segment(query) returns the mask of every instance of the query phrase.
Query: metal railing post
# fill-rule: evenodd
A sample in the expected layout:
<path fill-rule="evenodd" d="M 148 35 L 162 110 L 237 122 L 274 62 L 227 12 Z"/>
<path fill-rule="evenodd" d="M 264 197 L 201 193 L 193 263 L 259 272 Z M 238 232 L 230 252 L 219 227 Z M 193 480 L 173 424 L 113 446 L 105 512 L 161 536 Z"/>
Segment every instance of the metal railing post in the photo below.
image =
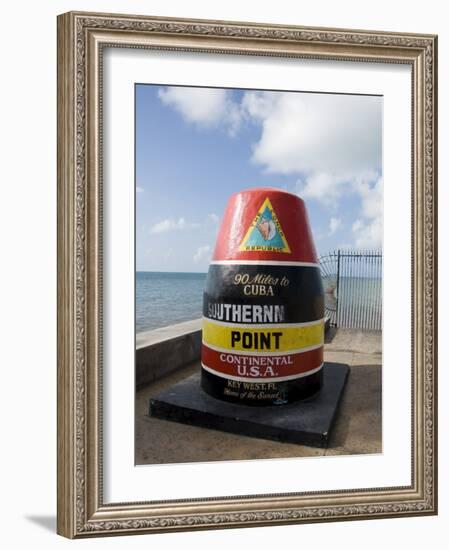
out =
<path fill-rule="evenodd" d="M 336 288 L 337 292 L 336 301 L 336 327 L 340 326 L 339 325 L 339 310 L 340 294 L 340 290 L 339 286 L 340 282 L 340 258 L 341 254 L 340 253 L 340 249 L 338 250 L 337 269 L 337 279 Z"/>

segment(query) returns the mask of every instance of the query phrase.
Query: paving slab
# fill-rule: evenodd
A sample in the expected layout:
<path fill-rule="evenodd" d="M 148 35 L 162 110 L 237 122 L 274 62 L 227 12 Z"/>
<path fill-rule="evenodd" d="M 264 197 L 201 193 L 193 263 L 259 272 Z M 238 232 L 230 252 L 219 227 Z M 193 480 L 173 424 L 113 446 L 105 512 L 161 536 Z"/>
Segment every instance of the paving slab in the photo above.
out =
<path fill-rule="evenodd" d="M 239 460 L 244 460 L 353 454 L 382 453 L 381 376 L 382 366 L 381 343 L 381 332 L 367 335 L 367 347 L 359 338 L 352 339 L 349 332 L 345 333 L 337 338 L 335 333 L 333 340 L 325 344 L 325 360 L 351 364 L 351 370 L 336 420 L 334 432 L 327 449 L 289 443 L 283 443 L 213 430 L 150 417 L 148 413 L 148 402 L 150 398 L 178 381 L 187 378 L 201 369 L 199 361 L 193 362 L 146 386 L 136 393 L 135 422 L 136 441 L 135 452 L 135 464 L 159 464 Z M 346 350 L 339 347 L 346 341 Z M 351 348 L 353 340 L 355 349 Z M 336 333 L 343 332 L 340 328 Z"/>
<path fill-rule="evenodd" d="M 351 367 L 351 375 L 343 395 L 337 422 L 331 436 L 325 455 L 360 454 L 382 453 L 382 433 L 381 410 L 382 398 L 381 389 L 382 385 L 381 378 L 381 365 L 358 365 L 357 368 Z"/>

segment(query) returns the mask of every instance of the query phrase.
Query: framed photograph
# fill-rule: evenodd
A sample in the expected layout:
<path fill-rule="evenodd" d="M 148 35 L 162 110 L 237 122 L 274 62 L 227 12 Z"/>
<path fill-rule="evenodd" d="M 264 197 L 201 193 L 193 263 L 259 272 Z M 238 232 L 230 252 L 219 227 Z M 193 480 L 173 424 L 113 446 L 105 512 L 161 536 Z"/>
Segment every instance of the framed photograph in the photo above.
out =
<path fill-rule="evenodd" d="M 437 514 L 436 273 L 437 36 L 428 35 L 73 12 L 58 16 L 58 533 L 68 538 Z"/>

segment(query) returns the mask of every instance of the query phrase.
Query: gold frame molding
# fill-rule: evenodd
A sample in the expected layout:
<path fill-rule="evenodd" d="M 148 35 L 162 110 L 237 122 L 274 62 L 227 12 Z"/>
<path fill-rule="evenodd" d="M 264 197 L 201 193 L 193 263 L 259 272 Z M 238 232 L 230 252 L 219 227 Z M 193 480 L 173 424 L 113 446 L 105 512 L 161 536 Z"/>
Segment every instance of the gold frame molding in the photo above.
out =
<path fill-rule="evenodd" d="M 436 365 L 437 337 L 437 289 L 436 180 L 437 36 L 430 35 L 290 26 L 108 14 L 69 12 L 58 17 L 58 434 L 58 454 L 57 533 L 70 538 L 212 528 L 223 528 L 437 514 Z M 101 106 L 102 52 L 103 47 L 124 47 L 283 57 L 304 57 L 334 60 L 368 61 L 408 64 L 412 70 L 412 312 L 412 419 L 412 485 L 403 487 L 199 499 L 105 504 L 102 495 L 102 252 Z"/>

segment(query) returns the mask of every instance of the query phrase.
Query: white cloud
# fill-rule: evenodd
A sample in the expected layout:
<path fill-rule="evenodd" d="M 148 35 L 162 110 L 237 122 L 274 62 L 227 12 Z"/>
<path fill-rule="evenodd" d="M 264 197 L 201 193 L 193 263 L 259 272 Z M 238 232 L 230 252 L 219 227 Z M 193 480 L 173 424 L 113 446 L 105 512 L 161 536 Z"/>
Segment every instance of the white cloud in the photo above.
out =
<path fill-rule="evenodd" d="M 208 213 L 207 219 L 214 224 L 218 224 L 219 220 L 219 219 L 218 215 L 214 213 L 210 213 L 209 215 Z"/>
<path fill-rule="evenodd" d="M 362 178 L 358 178 L 354 180 L 353 185 L 354 190 L 361 198 L 362 208 L 362 212 L 364 216 L 370 219 L 373 219 L 381 217 L 383 213 L 383 178 L 381 177 L 374 180 L 374 183 Z"/>
<path fill-rule="evenodd" d="M 328 208 L 335 209 L 341 196 L 348 190 L 349 183 L 345 178 L 339 177 L 323 172 L 316 172 L 307 177 L 306 181 L 299 179 L 296 183 L 296 193 L 303 198 L 315 199 L 323 204 Z"/>
<path fill-rule="evenodd" d="M 357 219 L 352 226 L 352 231 L 355 237 L 355 245 L 359 248 L 377 248 L 382 246 L 383 236 L 383 178 L 378 178 L 373 185 L 363 180 L 357 180 L 354 184 L 357 192 L 361 198 L 361 213 L 365 219 Z"/>
<path fill-rule="evenodd" d="M 184 87 L 169 87 L 161 89 L 158 93 L 159 97 L 164 104 L 172 107 L 180 113 L 187 122 L 194 123 L 201 127 L 212 127 L 222 124 L 226 127 L 231 135 L 235 134 L 239 128 L 242 116 L 240 106 L 232 100 L 229 91 L 223 89 Z"/>
<path fill-rule="evenodd" d="M 150 233 L 156 234 L 185 229 L 199 227 L 200 224 L 196 223 L 190 223 L 186 222 L 184 218 L 182 217 L 178 219 L 168 218 L 154 224 L 150 229 Z"/>
<path fill-rule="evenodd" d="M 336 232 L 340 227 L 342 222 L 340 218 L 337 218 L 333 217 L 330 219 L 329 228 L 329 236 L 330 236 L 336 233 Z"/>
<path fill-rule="evenodd" d="M 139 193 L 143 193 L 144 191 L 144 189 L 142 187 L 138 186 L 136 186 L 136 192 Z"/>
<path fill-rule="evenodd" d="M 197 263 L 209 263 L 211 256 L 211 249 L 210 245 L 199 246 L 193 257 L 194 262 Z"/>
<path fill-rule="evenodd" d="M 185 226 L 185 222 L 184 218 L 179 218 L 178 220 L 170 219 L 166 219 L 156 223 L 156 224 L 151 227 L 150 233 L 163 233 L 175 230 L 182 230 Z"/>
<path fill-rule="evenodd" d="M 276 110 L 275 109 L 278 102 L 279 94 L 278 92 L 264 92 L 252 91 L 250 92 L 245 92 L 242 101 L 242 107 L 245 114 L 249 117 L 263 121 Z"/>
<path fill-rule="evenodd" d="M 353 229 L 356 246 L 365 247 L 381 246 L 382 240 L 382 181 L 378 175 L 381 171 L 382 123 L 382 103 L 378 97 L 326 94 L 275 93 L 270 92 L 246 92 L 242 104 L 245 115 L 261 125 L 261 136 L 253 147 L 252 160 L 270 173 L 297 174 L 296 191 L 302 198 L 316 200 L 328 209 L 335 211 L 342 197 L 352 195 L 358 197 L 361 205 L 360 218 Z M 342 224 L 340 218 L 331 218 L 328 235 L 334 234 Z"/>
<path fill-rule="evenodd" d="M 362 220 L 361 219 L 357 219 L 353 224 L 352 226 L 352 230 L 355 234 L 356 233 L 362 229 L 364 225 Z"/>
<path fill-rule="evenodd" d="M 340 94 L 306 94 L 286 92 L 246 92 L 242 103 L 246 115 L 261 123 L 262 131 L 260 139 L 253 148 L 253 160 L 264 166 L 267 171 L 284 174 L 301 173 L 325 173 L 333 177 L 346 178 L 351 175 L 369 171 L 379 171 L 381 160 L 381 100 L 376 97 L 346 95 Z"/>
<path fill-rule="evenodd" d="M 265 92 L 249 91 L 244 93 L 241 103 L 232 100 L 232 92 L 221 89 L 178 87 L 168 87 L 158 91 L 161 101 L 179 112 L 185 120 L 204 128 L 212 128 L 222 124 L 232 136 L 237 132 L 243 120 L 258 124 L 261 133 L 252 148 L 252 161 L 269 173 L 297 176 L 296 191 L 301 197 L 317 201 L 330 211 L 336 211 L 342 198 L 352 195 L 360 200 L 360 214 L 353 231 L 356 246 L 371 247 L 382 246 L 382 180 L 379 176 L 382 166 L 382 101 L 379 97 L 336 94 L 306 94 L 290 92 Z M 182 228 L 181 220 L 165 220 L 153 227 L 152 232 L 163 232 Z M 332 217 L 329 226 L 329 235 L 336 234 L 342 222 L 340 217 Z M 219 220 L 217 214 L 209 214 L 205 222 L 217 224 Z"/>
<path fill-rule="evenodd" d="M 177 219 L 173 218 L 167 218 L 156 223 L 150 228 L 150 233 L 155 234 L 165 233 L 174 231 L 204 227 L 210 226 L 210 224 L 217 225 L 219 221 L 219 217 L 214 213 L 209 213 L 205 219 L 201 223 L 195 222 L 187 222 L 183 216 Z"/>
<path fill-rule="evenodd" d="M 380 217 L 369 221 L 365 221 L 358 219 L 353 225 L 352 230 L 355 236 L 355 244 L 357 248 L 377 248 L 382 246 L 382 235 L 383 229 L 382 218 Z"/>

